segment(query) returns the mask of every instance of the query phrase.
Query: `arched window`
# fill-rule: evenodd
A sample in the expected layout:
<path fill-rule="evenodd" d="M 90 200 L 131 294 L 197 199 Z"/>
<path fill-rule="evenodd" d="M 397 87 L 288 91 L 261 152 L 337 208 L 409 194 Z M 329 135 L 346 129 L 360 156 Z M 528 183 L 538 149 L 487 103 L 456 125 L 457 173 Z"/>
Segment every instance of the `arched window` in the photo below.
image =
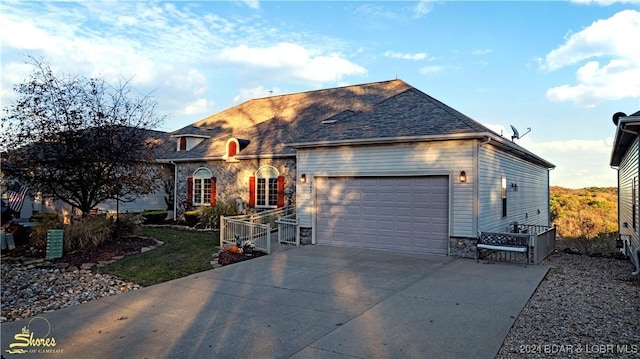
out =
<path fill-rule="evenodd" d="M 279 171 L 274 166 L 263 166 L 256 172 L 255 176 L 250 178 L 250 197 L 249 204 L 251 207 L 264 208 L 272 208 L 284 206 L 284 177 L 279 175 Z"/>
<path fill-rule="evenodd" d="M 185 151 L 187 147 L 187 141 L 186 137 L 180 137 L 179 140 L 179 151 Z"/>
<path fill-rule="evenodd" d="M 216 200 L 215 195 L 216 190 L 215 185 L 215 179 L 209 169 L 203 167 L 198 169 L 194 172 L 193 176 L 188 179 L 188 196 L 191 200 L 189 201 L 195 206 L 214 205 Z"/>

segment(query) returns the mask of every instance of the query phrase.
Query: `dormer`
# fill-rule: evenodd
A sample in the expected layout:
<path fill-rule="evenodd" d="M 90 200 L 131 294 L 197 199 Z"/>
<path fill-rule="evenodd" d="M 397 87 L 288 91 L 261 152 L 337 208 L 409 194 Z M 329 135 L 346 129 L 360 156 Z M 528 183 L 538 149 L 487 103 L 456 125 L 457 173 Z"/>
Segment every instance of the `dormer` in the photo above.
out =
<path fill-rule="evenodd" d="M 247 147 L 250 142 L 249 140 L 238 139 L 233 137 L 228 139 L 225 146 L 225 155 L 222 157 L 228 162 L 238 162 L 236 155 L 245 148 Z"/>
<path fill-rule="evenodd" d="M 176 151 L 180 152 L 181 151 L 188 151 L 195 147 L 210 136 L 197 135 L 193 134 L 182 134 L 180 135 L 173 135 L 172 137 L 176 138 Z"/>

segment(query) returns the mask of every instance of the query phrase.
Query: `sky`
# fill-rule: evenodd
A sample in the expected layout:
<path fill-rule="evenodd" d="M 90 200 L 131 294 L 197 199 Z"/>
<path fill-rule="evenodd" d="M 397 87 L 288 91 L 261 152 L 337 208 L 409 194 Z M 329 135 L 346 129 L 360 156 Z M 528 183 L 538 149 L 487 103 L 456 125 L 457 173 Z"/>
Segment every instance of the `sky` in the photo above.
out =
<path fill-rule="evenodd" d="M 640 0 L 512 1 L 182 1 L 95 1 L 65 2 L 0 0 L 0 108 L 6 108 L 16 97 L 12 87 L 26 79 L 32 70 L 29 55 L 46 61 L 56 73 L 101 77 L 114 84 L 127 79 L 139 93 L 153 93 L 160 114 L 169 116 L 160 129 L 170 132 L 253 98 L 395 79 L 404 81 L 510 139 L 513 125 L 523 136 L 515 142 L 557 166 L 550 173 L 550 184 L 572 188 L 617 186 L 616 171 L 609 166 L 615 128 L 611 119 L 614 112 L 635 113 L 640 107 Z"/>

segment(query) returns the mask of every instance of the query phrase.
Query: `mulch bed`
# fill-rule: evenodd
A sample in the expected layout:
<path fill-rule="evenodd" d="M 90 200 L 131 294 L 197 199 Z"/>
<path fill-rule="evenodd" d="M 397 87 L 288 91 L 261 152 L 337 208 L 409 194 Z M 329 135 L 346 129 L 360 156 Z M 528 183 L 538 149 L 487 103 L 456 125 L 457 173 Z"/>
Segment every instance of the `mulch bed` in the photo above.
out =
<path fill-rule="evenodd" d="M 89 248 L 78 250 L 63 254 L 63 257 L 51 260 L 52 263 L 67 263 L 71 266 L 79 267 L 84 263 L 97 263 L 101 261 L 108 261 L 118 256 L 126 256 L 139 253 L 141 252 L 141 248 L 146 247 L 156 246 L 157 244 L 155 240 L 151 238 L 141 237 L 131 237 L 115 241 L 108 242 L 94 248 Z M 17 258 L 22 257 L 32 259 L 46 258 L 46 248 L 34 247 L 25 244 L 17 246 L 14 250 L 3 251 L 3 255 L 10 257 Z"/>
<path fill-rule="evenodd" d="M 223 266 L 251 259 L 267 255 L 266 253 L 259 251 L 254 250 L 251 254 L 239 253 L 233 253 L 229 251 L 223 251 L 219 253 L 218 258 L 218 263 Z"/>

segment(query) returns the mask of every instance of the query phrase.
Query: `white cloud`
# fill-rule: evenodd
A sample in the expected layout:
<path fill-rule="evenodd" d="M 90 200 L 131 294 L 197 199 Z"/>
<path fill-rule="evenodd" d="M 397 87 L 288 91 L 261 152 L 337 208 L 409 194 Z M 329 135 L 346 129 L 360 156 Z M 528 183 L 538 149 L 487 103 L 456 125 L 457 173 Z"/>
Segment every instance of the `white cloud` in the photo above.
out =
<path fill-rule="evenodd" d="M 257 86 L 252 88 L 246 88 L 240 89 L 239 95 L 235 96 L 233 99 L 234 103 L 239 103 L 253 99 L 266 97 L 281 94 L 282 92 L 278 87 L 266 89 L 262 86 Z"/>
<path fill-rule="evenodd" d="M 569 1 L 576 4 L 587 5 L 593 5 L 608 6 L 616 3 L 625 4 L 640 4 L 640 0 L 571 0 Z"/>
<path fill-rule="evenodd" d="M 432 11 L 433 9 L 433 2 L 430 0 L 420 0 L 416 5 L 414 9 L 414 18 L 420 18 L 426 15 Z"/>
<path fill-rule="evenodd" d="M 440 73 L 444 71 L 444 67 L 442 66 L 426 66 L 419 69 L 419 73 L 423 75 L 427 75 Z"/>
<path fill-rule="evenodd" d="M 253 9 L 259 9 L 259 0 L 242 0 L 243 3 L 249 7 Z"/>
<path fill-rule="evenodd" d="M 427 58 L 427 54 L 423 52 L 416 53 L 410 54 L 412 53 L 402 53 L 391 51 L 386 51 L 383 56 L 396 59 L 411 60 L 422 60 Z"/>
<path fill-rule="evenodd" d="M 180 114 L 191 115 L 200 115 L 205 114 L 211 112 L 213 108 L 215 103 L 206 99 L 202 98 L 189 103 L 185 106 Z"/>
<path fill-rule="evenodd" d="M 293 80 L 310 81 L 316 83 L 341 80 L 345 75 L 366 75 L 366 69 L 353 63 L 336 53 L 325 54 L 318 50 L 309 49 L 297 44 L 289 43 L 279 43 L 273 46 L 263 47 L 250 47 L 246 45 L 240 45 L 236 47 L 222 49 L 218 58 L 231 64 L 239 64 L 247 66 L 255 71 L 274 71 L 274 75 L 287 77 Z"/>
<path fill-rule="evenodd" d="M 547 92 L 547 98 L 552 101 L 570 101 L 579 106 L 592 107 L 603 101 L 640 97 L 640 48 L 637 44 L 637 34 L 640 34 L 640 11 L 626 10 L 618 13 L 607 19 L 599 20 L 582 30 L 572 34 L 566 39 L 565 43 L 547 54 L 541 67 L 545 70 L 551 71 L 588 61 L 576 70 L 576 85 L 565 84 L 550 88 Z"/>
<path fill-rule="evenodd" d="M 611 138 L 600 140 L 590 140 L 570 139 L 563 141 L 535 142 L 534 137 L 525 137 L 518 143 L 537 155 L 555 164 L 556 168 L 550 172 L 551 185 L 559 185 L 572 188 L 581 188 L 593 186 L 602 187 L 613 187 L 617 186 L 616 177 L 616 172 L 608 165 L 610 158 L 612 142 Z"/>
<path fill-rule="evenodd" d="M 480 49 L 478 50 L 474 50 L 472 53 L 472 55 L 479 56 L 489 54 L 493 52 L 493 49 Z"/>

